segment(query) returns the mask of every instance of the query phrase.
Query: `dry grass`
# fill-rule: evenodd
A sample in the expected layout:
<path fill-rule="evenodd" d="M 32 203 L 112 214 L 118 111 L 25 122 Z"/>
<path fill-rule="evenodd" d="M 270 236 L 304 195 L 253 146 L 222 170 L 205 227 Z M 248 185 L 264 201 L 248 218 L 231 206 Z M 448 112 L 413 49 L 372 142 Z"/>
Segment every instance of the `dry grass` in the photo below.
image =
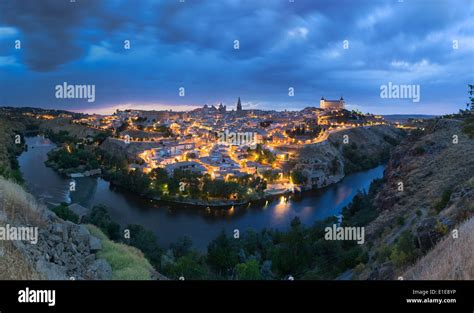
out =
<path fill-rule="evenodd" d="M 406 279 L 425 280 L 474 280 L 474 217 L 463 223 L 459 228 L 459 237 L 455 240 L 451 233 L 438 244 L 427 254 L 423 257 L 403 275 Z"/>
<path fill-rule="evenodd" d="M 36 200 L 32 195 L 27 193 L 22 187 L 15 183 L 4 179 L 5 178 L 0 177 L 0 212 L 4 212 L 11 223 L 28 225 L 41 227 L 45 225 L 45 223 L 41 217 L 41 213 L 44 209 Z"/>
<path fill-rule="evenodd" d="M 20 186 L 12 182 L 0 177 L 0 216 L 6 217 L 6 221 L 0 223 L 1 227 L 7 224 L 16 225 L 28 225 L 40 227 L 44 226 L 45 224 L 41 217 L 41 212 L 43 209 L 36 201 L 33 196 L 29 194 Z M 9 241 L 0 241 L 0 280 L 30 280 L 41 279 L 40 275 L 36 272 L 32 266 L 21 252 Z"/>
<path fill-rule="evenodd" d="M 10 242 L 6 241 L 0 241 L 0 280 L 38 280 L 42 278 L 29 263 L 25 258 L 23 254 Z"/>

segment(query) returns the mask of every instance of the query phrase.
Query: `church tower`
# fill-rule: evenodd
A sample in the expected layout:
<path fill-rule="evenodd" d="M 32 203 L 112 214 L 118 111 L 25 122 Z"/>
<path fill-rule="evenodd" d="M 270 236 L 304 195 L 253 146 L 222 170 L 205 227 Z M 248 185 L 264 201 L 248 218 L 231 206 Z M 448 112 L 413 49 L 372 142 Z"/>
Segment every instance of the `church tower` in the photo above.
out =
<path fill-rule="evenodd" d="M 242 108 L 241 101 L 240 97 L 238 98 L 237 107 L 237 113 L 241 113 L 242 112 Z"/>

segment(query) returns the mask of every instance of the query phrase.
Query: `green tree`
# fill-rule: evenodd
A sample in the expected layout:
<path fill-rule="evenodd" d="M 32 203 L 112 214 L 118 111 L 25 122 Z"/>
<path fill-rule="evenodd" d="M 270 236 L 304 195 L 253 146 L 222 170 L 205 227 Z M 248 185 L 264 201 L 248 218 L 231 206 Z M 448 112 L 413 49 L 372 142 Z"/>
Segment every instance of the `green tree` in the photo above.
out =
<path fill-rule="evenodd" d="M 294 184 L 301 185 L 306 183 L 307 182 L 307 178 L 302 172 L 298 170 L 295 170 L 291 172 L 291 177 Z"/>
<path fill-rule="evenodd" d="M 262 274 L 261 274 L 258 262 L 254 259 L 252 259 L 244 263 L 241 263 L 236 265 L 236 278 L 240 280 L 261 280 L 262 278 Z"/>
<path fill-rule="evenodd" d="M 208 247 L 207 258 L 209 264 L 220 274 L 226 274 L 229 270 L 233 269 L 238 262 L 238 253 L 239 249 L 235 243 L 235 239 L 229 238 L 223 230 L 218 236 L 218 237 L 211 242 Z"/>
<path fill-rule="evenodd" d="M 174 279 L 178 279 L 182 277 L 186 280 L 200 280 L 209 279 L 209 274 L 207 269 L 203 263 L 200 256 L 195 252 L 193 252 L 188 254 L 177 259 L 178 260 L 174 263 L 169 264 L 163 269 L 165 274 L 169 277 Z"/>
<path fill-rule="evenodd" d="M 187 236 L 182 236 L 184 237 L 180 237 L 176 243 L 172 243 L 170 246 L 173 252 L 173 255 L 178 258 L 186 255 L 191 252 L 192 246 L 193 244 L 191 239 Z"/>
<path fill-rule="evenodd" d="M 470 102 L 466 103 L 466 107 L 470 109 L 472 111 L 474 111 L 474 85 L 470 84 L 468 85 L 469 91 L 468 90 L 469 97 L 469 101 Z"/>
<path fill-rule="evenodd" d="M 128 225 L 127 228 L 130 233 L 130 237 L 128 241 L 128 244 L 137 248 L 140 249 L 155 268 L 160 268 L 161 257 L 163 252 L 158 244 L 154 233 L 146 229 L 140 225 Z"/>
<path fill-rule="evenodd" d="M 84 217 L 84 222 L 89 223 L 95 225 L 101 229 L 111 240 L 117 241 L 123 239 L 120 235 L 120 225 L 114 222 L 111 218 L 109 214 L 106 206 L 102 205 L 98 205 L 93 207 L 89 214 Z"/>
<path fill-rule="evenodd" d="M 61 203 L 61 204 L 53 208 L 52 211 L 59 217 L 65 220 L 68 220 L 73 222 L 74 223 L 78 223 L 79 219 L 78 215 L 77 215 L 72 211 L 69 209 L 67 204 L 65 203 Z"/>
<path fill-rule="evenodd" d="M 393 248 L 390 257 L 391 260 L 397 267 L 401 267 L 408 264 L 414 262 L 418 254 L 415 245 L 415 241 L 414 237 L 411 232 L 407 230 L 398 238 L 396 243 Z"/>
<path fill-rule="evenodd" d="M 283 276 L 292 274 L 293 276 L 301 274 L 309 265 L 310 258 L 309 249 L 306 238 L 306 231 L 299 218 L 296 217 L 292 220 L 290 229 L 287 233 L 283 234 L 283 238 L 282 242 L 274 251 L 272 259 L 275 271 Z"/>

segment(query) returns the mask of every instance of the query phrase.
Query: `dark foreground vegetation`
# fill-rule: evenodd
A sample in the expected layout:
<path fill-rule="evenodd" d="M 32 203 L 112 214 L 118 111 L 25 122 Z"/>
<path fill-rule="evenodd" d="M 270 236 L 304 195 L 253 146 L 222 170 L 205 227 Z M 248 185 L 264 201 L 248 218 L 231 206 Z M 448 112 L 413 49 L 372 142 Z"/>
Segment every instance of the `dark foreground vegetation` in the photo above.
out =
<path fill-rule="evenodd" d="M 158 245 L 155 235 L 150 231 L 139 225 L 130 225 L 122 227 L 111 219 L 105 206 L 100 205 L 94 207 L 82 222 L 92 224 L 101 229 L 111 240 L 133 246 L 141 250 L 157 271 L 173 280 L 182 277 L 188 280 L 197 279 L 231 279 L 254 280 L 287 279 L 291 276 L 297 279 L 333 279 L 347 270 L 363 266 L 370 258 L 363 248 L 354 241 L 325 240 L 325 227 L 331 227 L 338 222 L 336 217 L 330 217 L 309 227 L 302 224 L 297 216 L 291 223 L 286 231 L 266 229 L 257 232 L 252 230 L 242 231 L 238 234 L 231 232 L 221 232 L 208 246 L 205 252 L 196 250 L 193 246 L 191 238 L 183 237 L 166 249 Z M 352 203 L 343 210 L 344 219 L 341 226 L 365 226 L 377 216 L 376 208 L 372 204 L 377 189 L 381 184 L 381 180 L 375 180 L 368 193 L 358 192 Z M 68 210 L 65 204 L 53 210 L 62 218 L 77 221 L 77 216 Z"/>

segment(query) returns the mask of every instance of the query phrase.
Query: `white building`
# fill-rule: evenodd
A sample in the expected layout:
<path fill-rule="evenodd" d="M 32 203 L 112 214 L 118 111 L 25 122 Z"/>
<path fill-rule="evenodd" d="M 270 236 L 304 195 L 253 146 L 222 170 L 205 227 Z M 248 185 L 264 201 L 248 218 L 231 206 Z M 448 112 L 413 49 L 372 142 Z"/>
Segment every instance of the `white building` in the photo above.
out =
<path fill-rule="evenodd" d="M 333 111 L 340 110 L 344 109 L 345 102 L 342 96 L 341 97 L 339 100 L 328 100 L 323 97 L 321 98 L 320 103 L 320 108 L 325 110 L 329 110 Z"/>

